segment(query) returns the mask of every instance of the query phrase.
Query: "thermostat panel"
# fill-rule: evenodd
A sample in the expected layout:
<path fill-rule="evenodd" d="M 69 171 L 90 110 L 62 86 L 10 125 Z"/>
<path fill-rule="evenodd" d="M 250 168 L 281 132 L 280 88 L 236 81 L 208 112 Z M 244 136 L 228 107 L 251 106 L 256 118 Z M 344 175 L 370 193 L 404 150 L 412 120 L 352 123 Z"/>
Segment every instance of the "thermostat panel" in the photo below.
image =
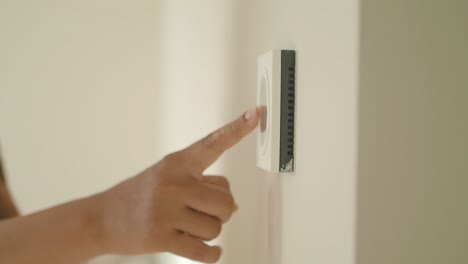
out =
<path fill-rule="evenodd" d="M 295 94 L 295 51 L 291 50 L 272 50 L 258 57 L 257 82 L 257 102 L 259 109 L 260 116 L 257 143 L 257 166 L 270 172 L 293 172 L 294 168 L 294 138 Z"/>

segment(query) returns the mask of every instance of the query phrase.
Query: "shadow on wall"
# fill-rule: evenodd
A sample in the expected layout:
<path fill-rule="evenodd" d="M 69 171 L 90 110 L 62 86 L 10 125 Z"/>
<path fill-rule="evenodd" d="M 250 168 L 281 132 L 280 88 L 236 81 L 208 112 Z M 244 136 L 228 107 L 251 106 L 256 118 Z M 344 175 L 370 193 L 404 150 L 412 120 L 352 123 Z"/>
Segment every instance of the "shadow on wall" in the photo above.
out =
<path fill-rule="evenodd" d="M 225 248 L 223 260 L 223 264 L 233 264 L 241 262 L 246 263 L 273 264 L 281 262 L 281 250 L 280 246 L 281 236 L 281 201 L 280 176 L 268 173 L 256 167 L 256 150 L 257 130 L 226 155 L 225 169 L 230 179 L 233 191 L 241 209 L 228 225 L 224 233 L 223 243 Z M 232 58 L 231 81 L 234 88 L 230 92 L 228 112 L 237 114 L 249 107 L 256 104 L 257 88 L 257 56 L 273 47 L 261 47 L 266 42 L 253 43 L 254 39 L 250 37 L 254 30 L 258 30 L 268 39 L 268 35 L 271 30 L 259 30 L 257 22 L 251 20 L 255 9 L 263 4 L 257 1 L 251 2 L 237 1 L 232 8 L 234 24 L 233 39 L 230 54 Z M 261 21 L 269 10 L 264 10 L 257 18 Z M 250 27 L 255 22 L 256 26 Z M 252 5 L 250 9 L 246 7 Z"/>

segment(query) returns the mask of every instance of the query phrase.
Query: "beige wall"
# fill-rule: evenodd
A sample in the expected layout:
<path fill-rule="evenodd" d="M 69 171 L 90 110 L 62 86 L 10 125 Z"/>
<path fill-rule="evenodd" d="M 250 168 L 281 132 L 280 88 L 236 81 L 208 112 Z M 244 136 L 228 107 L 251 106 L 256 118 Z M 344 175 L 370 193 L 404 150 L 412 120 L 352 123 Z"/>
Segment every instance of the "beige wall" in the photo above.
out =
<path fill-rule="evenodd" d="M 137 172 L 155 160 L 155 141 L 157 133 L 154 117 L 157 93 L 158 60 L 157 56 L 159 41 L 156 4 L 152 1 L 30 1 L 5 1 L 0 1 L 0 131 L 2 150 L 14 195 L 22 211 L 26 213 L 101 190 Z"/>
<path fill-rule="evenodd" d="M 361 21 L 362 26 L 360 66 L 359 161 L 357 247 L 357 263 L 362 264 L 380 263 L 421 264 L 451 263 L 456 264 L 468 263 L 468 116 L 468 50 L 467 17 L 468 5 L 467 1 L 381 1 L 363 0 L 362 4 Z"/>

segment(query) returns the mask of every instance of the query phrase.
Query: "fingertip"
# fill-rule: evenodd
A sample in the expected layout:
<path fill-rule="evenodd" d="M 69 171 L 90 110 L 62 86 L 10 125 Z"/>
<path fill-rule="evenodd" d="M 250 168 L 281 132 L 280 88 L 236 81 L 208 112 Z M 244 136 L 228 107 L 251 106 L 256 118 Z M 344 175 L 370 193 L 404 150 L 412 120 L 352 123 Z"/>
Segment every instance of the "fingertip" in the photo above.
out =
<path fill-rule="evenodd" d="M 243 114 L 241 119 L 244 124 L 243 125 L 248 132 L 252 131 L 257 125 L 258 124 L 259 116 L 259 111 L 258 107 L 252 107 Z"/>
<path fill-rule="evenodd" d="M 243 116 L 246 121 L 248 121 L 254 119 L 254 117 L 256 117 L 258 112 L 258 108 L 255 106 L 256 107 L 252 107 L 245 112 Z"/>

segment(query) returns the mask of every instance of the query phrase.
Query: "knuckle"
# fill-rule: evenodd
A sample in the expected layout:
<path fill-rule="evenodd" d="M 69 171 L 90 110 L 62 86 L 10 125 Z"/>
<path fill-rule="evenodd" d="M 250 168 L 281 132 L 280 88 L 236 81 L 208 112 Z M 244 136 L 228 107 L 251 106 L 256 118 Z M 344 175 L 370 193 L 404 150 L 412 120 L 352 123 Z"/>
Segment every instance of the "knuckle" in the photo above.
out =
<path fill-rule="evenodd" d="M 233 122 L 229 124 L 228 127 L 231 132 L 235 132 L 239 130 L 241 127 L 240 123 L 238 122 Z"/>
<path fill-rule="evenodd" d="M 214 225 L 211 225 L 210 229 L 207 234 L 207 239 L 210 240 L 217 238 L 220 234 L 222 230 L 222 225 L 220 221 L 216 220 L 216 223 L 212 224 Z"/>
<path fill-rule="evenodd" d="M 218 179 L 218 180 L 220 184 L 221 185 L 227 188 L 231 187 L 230 186 L 230 184 L 227 178 L 223 176 L 220 176 Z"/>
<path fill-rule="evenodd" d="M 207 136 L 202 140 L 203 145 L 208 148 L 213 148 L 220 139 L 221 138 L 223 133 L 224 133 L 223 130 L 220 130 L 213 132 Z"/>
<path fill-rule="evenodd" d="M 184 163 L 186 159 L 183 152 L 182 151 L 178 151 L 178 152 L 171 153 L 162 158 L 159 163 L 160 168 L 164 170 L 168 169 L 171 170 L 178 167 Z"/>
<path fill-rule="evenodd" d="M 229 207 L 227 208 L 232 209 L 232 207 L 234 203 L 234 199 L 232 195 L 228 193 L 225 193 L 224 202 L 225 200 L 226 207 Z"/>
<path fill-rule="evenodd" d="M 226 222 L 230 217 L 231 216 L 234 205 L 234 200 L 233 196 L 227 193 L 226 192 L 220 200 L 222 204 L 222 211 L 220 214 L 221 220 L 224 222 Z"/>
<path fill-rule="evenodd" d="M 232 137 L 240 137 L 242 134 L 242 127 L 240 123 L 238 122 L 233 122 L 227 126 L 227 131 L 231 136 Z"/>
<path fill-rule="evenodd" d="M 164 170 L 168 169 L 172 166 L 174 158 L 171 155 L 173 154 L 170 154 L 166 156 L 159 161 L 159 165 L 158 163 L 160 169 Z"/>
<path fill-rule="evenodd" d="M 180 158 L 180 154 L 177 152 L 173 152 L 175 153 L 171 153 L 165 156 L 162 160 L 164 163 L 167 163 L 171 164 L 178 161 Z"/>
<path fill-rule="evenodd" d="M 183 188 L 180 184 L 179 184 L 170 180 L 165 179 L 160 181 L 155 192 L 156 192 L 156 197 L 154 198 L 163 199 L 169 199 L 167 198 L 174 199 L 174 200 L 178 198 L 178 196 L 174 196 L 174 193 L 182 192 Z"/>

